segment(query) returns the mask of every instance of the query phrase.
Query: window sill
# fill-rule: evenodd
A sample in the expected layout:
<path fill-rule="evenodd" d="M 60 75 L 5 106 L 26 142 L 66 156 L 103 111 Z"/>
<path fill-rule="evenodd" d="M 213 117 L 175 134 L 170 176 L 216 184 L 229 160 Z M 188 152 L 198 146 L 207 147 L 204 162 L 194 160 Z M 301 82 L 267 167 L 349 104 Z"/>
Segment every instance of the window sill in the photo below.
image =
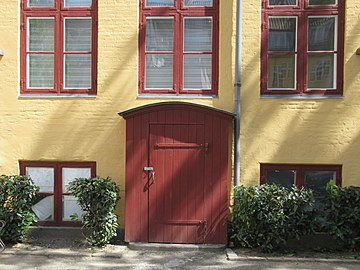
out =
<path fill-rule="evenodd" d="M 61 99 L 66 98 L 64 99 L 71 98 L 69 99 L 74 98 L 91 99 L 94 99 L 98 96 L 94 95 L 82 94 L 59 94 L 61 95 L 53 94 L 21 94 L 17 97 L 19 97 L 19 99 Z"/>
<path fill-rule="evenodd" d="M 261 95 L 260 98 L 263 99 L 305 99 L 309 100 L 310 99 L 342 99 L 345 97 L 342 95 Z"/>
<path fill-rule="evenodd" d="M 182 94 L 178 95 L 174 94 L 138 94 L 137 98 L 140 99 L 209 99 L 218 98 L 218 96 L 216 95 L 210 95 L 192 94 Z"/>

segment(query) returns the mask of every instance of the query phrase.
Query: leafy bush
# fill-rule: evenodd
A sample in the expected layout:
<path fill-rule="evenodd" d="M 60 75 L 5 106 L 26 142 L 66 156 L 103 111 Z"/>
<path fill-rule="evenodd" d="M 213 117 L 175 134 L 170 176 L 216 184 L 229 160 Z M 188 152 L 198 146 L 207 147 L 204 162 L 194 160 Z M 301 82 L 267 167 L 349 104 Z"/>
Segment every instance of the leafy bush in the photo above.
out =
<path fill-rule="evenodd" d="M 311 191 L 294 187 L 290 190 L 276 185 L 263 185 L 255 187 L 246 187 L 240 186 L 234 188 L 234 200 L 233 219 L 230 225 L 230 238 L 236 245 L 254 248 L 257 247 L 264 251 L 271 251 L 285 244 L 289 237 L 294 237 L 298 238 L 301 236 L 312 232 L 314 228 L 314 199 Z"/>
<path fill-rule="evenodd" d="M 316 200 L 311 189 L 300 188 L 294 187 L 290 190 L 288 190 L 287 200 L 286 201 L 284 210 L 287 218 L 287 230 L 286 228 L 288 238 L 294 238 L 298 239 L 302 236 L 314 233 L 317 227 L 316 218 L 318 214 L 316 207 L 315 209 Z"/>
<path fill-rule="evenodd" d="M 329 233 L 338 239 L 348 248 L 360 248 L 360 187 L 347 187 L 343 188 L 336 186 L 335 181 L 330 181 L 326 187 L 326 195 L 323 200 L 323 213 L 328 229 Z"/>
<path fill-rule="evenodd" d="M 13 243 L 17 242 L 23 238 L 31 225 L 35 220 L 35 216 L 32 212 L 31 207 L 35 197 L 39 191 L 39 187 L 35 186 L 33 181 L 28 176 L 4 176 L 0 176 L 0 219 L 6 221 L 6 226 L 1 232 L 1 237 L 4 241 Z"/>
<path fill-rule="evenodd" d="M 120 198 L 119 195 L 119 189 L 116 184 L 109 178 L 105 178 L 96 177 L 88 179 L 80 178 L 76 179 L 69 184 L 69 189 L 77 199 L 81 207 L 84 212 L 82 222 L 83 229 L 88 232 L 87 240 L 90 245 L 97 246 L 103 246 L 109 243 L 112 238 L 116 235 L 116 230 L 118 226 L 117 217 L 114 213 L 116 204 Z"/>

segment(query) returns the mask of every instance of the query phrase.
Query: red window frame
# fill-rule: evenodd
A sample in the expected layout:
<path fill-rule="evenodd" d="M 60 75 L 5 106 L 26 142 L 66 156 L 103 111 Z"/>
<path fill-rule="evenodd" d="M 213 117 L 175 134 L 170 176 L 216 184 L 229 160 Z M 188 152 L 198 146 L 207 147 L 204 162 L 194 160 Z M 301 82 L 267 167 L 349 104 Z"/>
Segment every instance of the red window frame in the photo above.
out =
<path fill-rule="evenodd" d="M 260 95 L 319 95 L 343 95 L 343 89 L 344 54 L 344 28 L 345 6 L 345 0 L 337 0 L 337 4 L 333 5 L 309 5 L 309 0 L 297 0 L 297 5 L 273 6 L 269 5 L 269 0 L 262 0 L 262 16 L 261 55 L 261 70 Z M 337 16 L 337 50 L 331 52 L 337 53 L 336 62 L 336 89 L 321 89 L 311 90 L 307 89 L 307 57 L 309 53 L 307 49 L 308 37 L 307 21 L 309 16 Z M 269 33 L 268 28 L 269 16 L 293 16 L 298 18 L 297 37 L 297 57 L 295 81 L 295 90 L 270 90 L 268 87 L 268 39 Z M 323 52 L 313 52 L 312 53 L 320 54 Z M 325 53 L 331 53 L 329 50 Z"/>
<path fill-rule="evenodd" d="M 140 0 L 139 51 L 139 94 L 173 94 L 177 95 L 182 94 L 192 94 L 213 95 L 217 95 L 218 91 L 218 76 L 219 72 L 218 68 L 219 58 L 219 0 L 213 0 L 213 7 L 200 7 L 202 6 L 190 7 L 184 5 L 184 0 L 174 0 L 174 6 L 159 7 L 151 6 L 146 6 L 146 0 Z M 184 89 L 184 64 L 183 55 L 185 55 L 184 48 L 184 17 L 212 17 L 213 22 L 212 37 L 212 53 L 208 53 L 212 55 L 212 74 L 211 89 L 207 90 L 193 89 Z M 173 66 L 173 85 L 172 89 L 145 89 L 146 63 L 146 18 L 150 16 L 163 17 L 174 17 L 174 49 L 173 53 L 174 57 Z M 206 53 L 199 52 L 199 54 L 204 54 Z"/>
<path fill-rule="evenodd" d="M 54 193 L 42 192 L 38 193 L 41 195 L 54 195 L 54 220 L 50 221 L 38 221 L 37 224 L 39 225 L 60 226 L 58 225 L 67 226 L 80 226 L 80 222 L 70 221 L 62 221 L 62 212 L 63 208 L 62 201 L 62 195 L 69 195 L 69 193 L 62 193 L 62 168 L 91 168 L 91 177 L 96 177 L 96 162 L 58 162 L 36 161 L 19 161 L 20 175 L 26 175 L 26 167 L 39 167 L 54 168 Z"/>
<path fill-rule="evenodd" d="M 98 0 L 92 0 L 92 7 L 65 7 L 65 0 L 54 0 L 54 7 L 28 7 L 28 0 L 21 0 L 21 10 L 20 59 L 20 94 L 52 94 L 56 95 L 65 94 L 96 94 L 97 90 L 97 39 L 98 31 L 97 27 L 98 23 L 97 13 L 98 5 Z M 65 74 L 64 69 L 64 55 L 75 53 L 73 52 L 65 52 L 64 45 L 64 19 L 70 17 L 87 17 L 92 19 L 92 48 L 91 53 L 83 52 L 76 52 L 76 54 L 91 54 L 92 58 L 91 67 L 91 88 L 64 88 L 64 78 Z M 47 54 L 54 54 L 54 88 L 29 88 L 27 85 L 27 55 L 30 54 L 27 50 L 27 19 L 32 17 L 54 18 L 54 53 L 44 53 Z M 43 52 L 30 52 L 33 54 L 43 54 Z"/>
<path fill-rule="evenodd" d="M 315 164 L 260 164 L 260 184 L 263 184 L 267 183 L 266 177 L 267 171 L 272 170 L 292 170 L 296 171 L 296 176 L 295 183 L 297 187 L 303 187 L 305 182 L 304 175 L 305 171 L 336 171 L 336 184 L 340 187 L 342 183 L 342 165 L 327 165 L 319 164 L 321 165 Z"/>

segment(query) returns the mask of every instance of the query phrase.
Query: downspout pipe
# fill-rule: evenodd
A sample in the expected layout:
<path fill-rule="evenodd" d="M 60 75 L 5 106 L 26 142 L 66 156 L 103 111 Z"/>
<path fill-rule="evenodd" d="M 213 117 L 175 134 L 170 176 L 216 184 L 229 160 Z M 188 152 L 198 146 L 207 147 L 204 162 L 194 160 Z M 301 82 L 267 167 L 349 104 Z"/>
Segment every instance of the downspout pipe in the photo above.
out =
<path fill-rule="evenodd" d="M 234 131 L 234 183 L 236 186 L 240 185 L 240 129 L 241 107 L 240 97 L 241 91 L 241 72 L 242 50 L 242 6 L 243 0 L 237 0 L 236 23 L 236 45 L 235 68 L 235 85 L 234 83 L 235 91 L 235 108 Z"/>

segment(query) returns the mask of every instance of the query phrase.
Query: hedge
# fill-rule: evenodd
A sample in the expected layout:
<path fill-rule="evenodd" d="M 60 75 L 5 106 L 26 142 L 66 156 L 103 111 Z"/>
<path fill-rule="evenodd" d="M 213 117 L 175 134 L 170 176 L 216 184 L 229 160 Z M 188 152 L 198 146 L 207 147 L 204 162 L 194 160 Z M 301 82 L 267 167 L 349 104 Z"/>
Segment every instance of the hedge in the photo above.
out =
<path fill-rule="evenodd" d="M 342 244 L 344 248 L 351 249 L 360 249 L 360 187 L 346 187 L 344 188 L 336 186 L 334 181 L 330 181 L 325 188 L 326 192 L 324 196 L 314 198 L 312 190 L 304 188 L 296 188 L 288 189 L 274 184 L 270 185 L 266 184 L 261 186 L 247 187 L 239 186 L 234 188 L 234 206 L 232 219 L 229 226 L 230 231 L 229 238 L 236 246 L 240 246 L 260 249 L 268 252 L 285 246 L 289 238 L 300 239 L 301 236 L 314 234 L 316 232 L 321 231 L 331 235 Z"/>

